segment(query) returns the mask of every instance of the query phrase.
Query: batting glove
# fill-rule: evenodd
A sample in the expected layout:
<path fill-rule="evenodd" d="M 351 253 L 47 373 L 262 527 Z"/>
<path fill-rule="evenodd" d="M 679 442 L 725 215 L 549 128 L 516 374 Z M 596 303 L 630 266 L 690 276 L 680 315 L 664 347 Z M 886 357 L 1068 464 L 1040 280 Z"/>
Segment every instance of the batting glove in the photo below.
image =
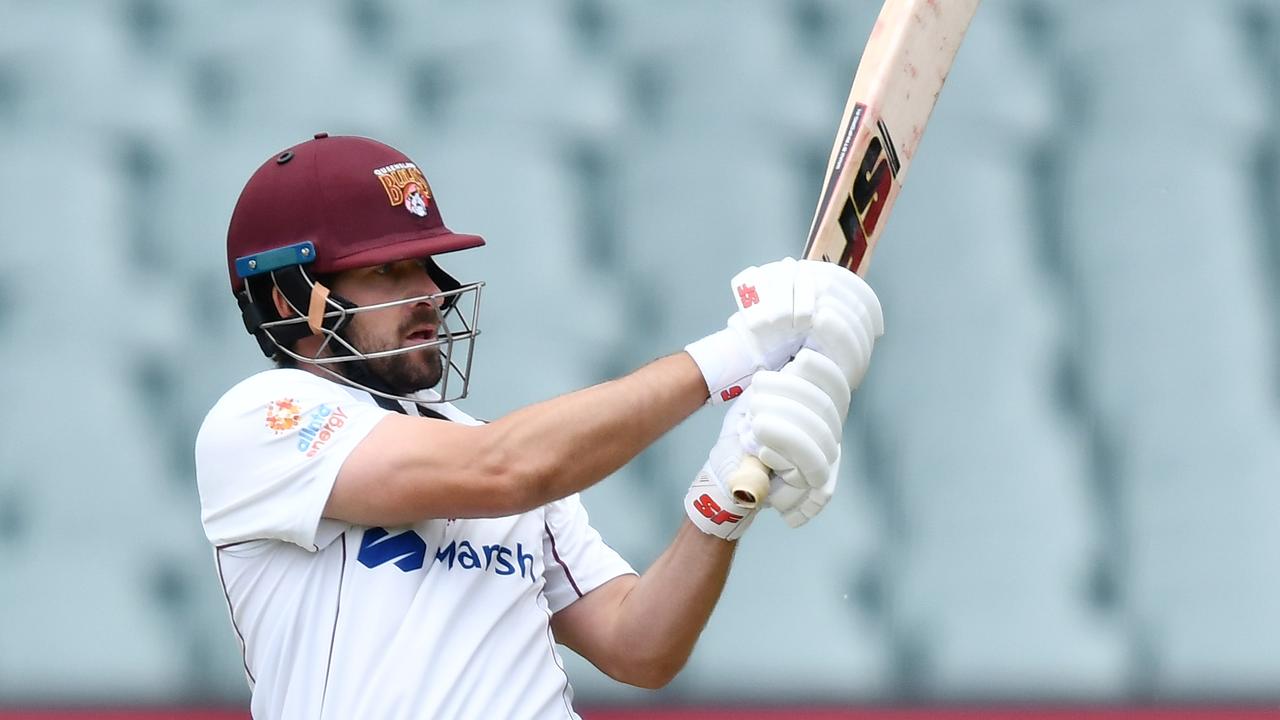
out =
<path fill-rule="evenodd" d="M 727 321 L 726 328 L 684 347 L 703 373 L 713 404 L 735 399 L 749 385 L 752 374 L 759 369 L 781 367 L 800 346 L 811 327 L 816 303 L 816 283 L 813 271 L 802 262 L 788 258 L 760 267 L 748 267 L 730 280 L 737 310 Z"/>
<path fill-rule="evenodd" d="M 860 383 L 868 368 L 876 339 L 883 334 L 883 317 L 879 302 L 871 288 L 854 274 L 845 272 L 846 282 L 831 285 L 826 294 L 818 299 L 813 328 L 796 357 L 778 372 L 760 371 L 752 379 L 761 391 L 755 394 L 753 403 L 761 405 L 799 399 L 806 393 L 824 395 L 829 404 L 820 411 L 836 431 L 838 438 L 848 411 L 852 392 Z M 802 444 L 795 445 L 797 464 L 769 452 L 768 445 L 777 443 L 779 439 L 760 435 L 766 447 L 756 456 L 787 484 L 801 491 L 820 490 L 826 483 L 826 477 L 833 471 L 825 465 L 833 460 L 833 455 Z M 788 509 L 805 504 L 790 492 L 773 504 L 787 514 Z M 818 410 L 822 397 L 806 398 L 808 407 Z M 820 493 L 810 498 L 816 503 Z M 754 414 L 760 414 L 761 410 L 753 408 Z"/>
<path fill-rule="evenodd" d="M 793 372 L 766 379 L 748 390 L 730 406 L 718 438 L 705 464 L 695 478 L 685 498 L 686 513 L 702 532 L 735 541 L 746 531 L 759 509 L 744 507 L 735 500 L 726 483 L 747 453 L 768 459 L 787 473 L 771 479 L 771 493 L 797 483 L 796 492 L 787 491 L 777 507 L 785 519 L 797 512 L 810 511 L 805 520 L 816 512 L 834 490 L 834 469 L 839 463 L 839 441 L 842 430 L 841 415 L 827 393 Z"/>
<path fill-rule="evenodd" d="M 841 456 L 837 449 L 837 458 L 830 466 L 826 482 L 821 487 L 799 487 L 785 482 L 777 474 L 771 474 L 770 490 L 765 503 L 778 511 L 788 526 L 795 528 L 804 524 L 821 512 L 834 494 L 838 481 L 838 470 Z"/>
<path fill-rule="evenodd" d="M 817 302 L 812 329 L 803 344 L 835 362 L 845 376 L 850 391 L 856 389 L 867 372 L 875 342 L 884 332 L 883 312 L 879 300 L 870 286 L 856 274 L 846 271 L 839 281 L 831 283 Z"/>
<path fill-rule="evenodd" d="M 869 365 L 875 340 L 883 334 L 883 316 L 879 301 L 869 286 L 851 273 L 849 282 L 832 285 L 828 295 L 819 299 L 812 332 L 795 358 L 778 373 L 760 372 L 754 379 L 756 390 L 770 389 L 774 396 L 785 397 L 804 391 L 805 385 L 789 389 L 784 381 L 791 375 L 807 381 L 807 388 L 819 390 L 827 396 L 842 426 L 846 417 L 852 391 L 861 383 Z M 797 458 L 808 458 L 809 468 L 792 465 L 786 458 L 771 455 L 763 449 L 758 457 L 773 470 L 766 502 L 780 513 L 786 523 L 793 528 L 804 524 L 821 512 L 834 493 L 838 478 L 839 448 L 827 471 L 824 481 L 813 469 L 820 460 L 811 452 Z"/>
<path fill-rule="evenodd" d="M 760 371 L 754 378 L 748 405 L 748 430 L 746 448 L 753 440 L 757 448 L 750 453 L 760 459 L 783 483 L 801 489 L 820 488 L 828 482 L 832 463 L 839 458 L 839 446 L 850 401 L 850 394 L 841 371 L 834 362 L 811 349 L 805 348 L 780 371 Z M 783 416 L 790 422 L 775 422 Z"/>

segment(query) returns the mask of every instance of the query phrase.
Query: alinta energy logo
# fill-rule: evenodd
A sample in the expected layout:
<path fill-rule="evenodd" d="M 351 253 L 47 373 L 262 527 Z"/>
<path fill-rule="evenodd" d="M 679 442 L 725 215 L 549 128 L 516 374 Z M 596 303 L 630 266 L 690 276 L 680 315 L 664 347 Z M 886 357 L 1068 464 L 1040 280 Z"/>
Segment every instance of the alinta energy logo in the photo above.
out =
<path fill-rule="evenodd" d="M 292 398 L 282 398 L 268 404 L 265 418 L 266 426 L 277 434 L 285 432 L 297 427 L 300 421 L 300 408 Z"/>
<path fill-rule="evenodd" d="M 332 407 L 326 404 L 321 404 L 309 413 L 306 423 L 298 431 L 297 449 L 308 457 L 314 457 L 322 450 L 335 434 L 341 430 L 346 424 L 348 417 L 340 406 Z"/>

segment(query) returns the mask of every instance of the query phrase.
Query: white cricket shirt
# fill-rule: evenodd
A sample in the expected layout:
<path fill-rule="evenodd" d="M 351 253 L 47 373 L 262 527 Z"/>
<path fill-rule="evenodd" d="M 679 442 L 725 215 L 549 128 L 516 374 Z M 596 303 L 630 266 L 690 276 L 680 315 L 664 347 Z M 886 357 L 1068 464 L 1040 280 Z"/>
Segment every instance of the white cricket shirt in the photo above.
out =
<path fill-rule="evenodd" d="M 428 520 L 406 527 L 364 527 L 320 517 L 336 476 L 346 457 L 389 411 L 377 406 L 370 395 L 301 370 L 277 369 L 255 374 L 228 391 L 208 414 L 197 436 L 195 452 L 203 525 L 211 544 L 252 693 L 252 714 L 258 720 L 331 720 L 423 718 L 575 718 L 570 687 L 549 626 L 551 614 L 632 568 L 599 538 L 576 495 L 516 516 L 493 519 Z M 446 403 L 430 406 L 456 423 L 478 422 Z"/>

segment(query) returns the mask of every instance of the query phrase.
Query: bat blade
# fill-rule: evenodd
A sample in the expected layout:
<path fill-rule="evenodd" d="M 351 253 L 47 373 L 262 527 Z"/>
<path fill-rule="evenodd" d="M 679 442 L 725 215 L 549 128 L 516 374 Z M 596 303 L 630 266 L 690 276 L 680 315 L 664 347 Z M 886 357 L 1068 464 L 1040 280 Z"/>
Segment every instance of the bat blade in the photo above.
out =
<path fill-rule="evenodd" d="M 875 248 L 963 38 L 980 0 L 886 0 L 864 49 L 827 164 L 827 172 L 803 253 L 805 259 L 833 262 L 864 276 Z M 748 455 L 728 481 L 736 502 L 751 508 L 769 494 L 769 469 L 757 459 Z"/>
<path fill-rule="evenodd" d="M 828 162 L 823 186 L 802 257 L 835 262 L 863 276 L 900 189 L 962 40 L 980 0 L 886 0 L 862 55 Z"/>

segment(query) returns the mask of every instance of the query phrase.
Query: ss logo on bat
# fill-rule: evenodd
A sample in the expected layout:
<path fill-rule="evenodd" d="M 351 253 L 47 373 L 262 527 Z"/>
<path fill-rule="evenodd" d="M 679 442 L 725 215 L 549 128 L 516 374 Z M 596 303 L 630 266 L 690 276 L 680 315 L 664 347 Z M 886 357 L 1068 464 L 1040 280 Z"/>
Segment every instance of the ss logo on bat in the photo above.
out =
<path fill-rule="evenodd" d="M 851 270 L 856 270 L 867 250 L 867 236 L 874 231 L 890 196 L 890 191 L 901 166 L 887 127 L 881 119 L 877 124 L 878 133 L 873 135 L 859 164 L 852 188 L 839 217 L 839 224 L 847 242 L 840 260 L 841 265 Z"/>

